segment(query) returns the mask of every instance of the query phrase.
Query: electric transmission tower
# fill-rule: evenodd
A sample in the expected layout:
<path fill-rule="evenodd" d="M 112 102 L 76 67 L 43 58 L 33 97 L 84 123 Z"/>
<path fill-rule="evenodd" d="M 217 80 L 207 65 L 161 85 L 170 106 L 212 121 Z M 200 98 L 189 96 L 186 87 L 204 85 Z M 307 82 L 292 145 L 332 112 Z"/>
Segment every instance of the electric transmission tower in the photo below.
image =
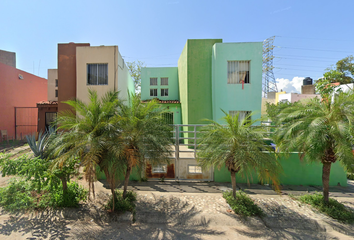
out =
<path fill-rule="evenodd" d="M 263 94 L 265 98 L 268 98 L 268 93 L 271 92 L 278 92 L 278 91 L 273 71 L 274 68 L 273 63 L 274 56 L 273 53 L 274 45 L 273 45 L 275 37 L 276 36 L 273 36 L 263 41 Z"/>

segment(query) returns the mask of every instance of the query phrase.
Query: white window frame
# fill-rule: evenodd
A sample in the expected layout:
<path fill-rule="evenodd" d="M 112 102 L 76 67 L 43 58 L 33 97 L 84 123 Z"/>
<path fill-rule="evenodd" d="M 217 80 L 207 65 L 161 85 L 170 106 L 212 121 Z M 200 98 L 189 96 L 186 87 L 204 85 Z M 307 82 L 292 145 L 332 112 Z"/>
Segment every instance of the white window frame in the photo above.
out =
<path fill-rule="evenodd" d="M 152 173 L 167 173 L 167 164 L 160 164 L 152 166 Z"/>
<path fill-rule="evenodd" d="M 227 61 L 227 83 L 230 84 L 250 84 L 250 65 L 251 65 L 249 60 L 244 60 L 246 61 Z"/>
<path fill-rule="evenodd" d="M 160 94 L 161 92 L 161 96 L 163 96 L 167 97 L 168 95 L 168 88 L 162 88 Z M 167 93 L 167 94 L 166 95 L 166 93 Z"/>
<path fill-rule="evenodd" d="M 157 82 L 157 77 L 152 77 L 154 78 L 150 78 L 150 86 L 157 86 L 158 85 Z"/>
<path fill-rule="evenodd" d="M 157 88 L 153 88 L 155 89 L 150 89 L 150 93 L 150 97 L 157 97 Z M 151 91 L 153 90 L 155 94 L 156 91 L 156 95 L 152 94 L 151 95 L 152 92 Z"/>
<path fill-rule="evenodd" d="M 201 174 L 203 173 L 202 168 L 201 166 L 193 164 L 188 164 L 187 169 L 188 174 Z"/>
<path fill-rule="evenodd" d="M 161 80 L 161 84 L 159 85 L 163 86 L 167 86 L 168 84 L 168 77 L 161 77 L 160 82 Z"/>

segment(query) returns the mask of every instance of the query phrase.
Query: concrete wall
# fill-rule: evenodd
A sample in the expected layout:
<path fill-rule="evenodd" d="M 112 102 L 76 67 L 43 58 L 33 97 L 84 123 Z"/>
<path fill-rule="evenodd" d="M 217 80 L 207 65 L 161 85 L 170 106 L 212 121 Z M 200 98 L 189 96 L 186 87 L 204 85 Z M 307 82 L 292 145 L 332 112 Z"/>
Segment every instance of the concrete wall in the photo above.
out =
<path fill-rule="evenodd" d="M 212 88 L 213 110 L 213 120 L 222 123 L 221 118 L 226 115 L 221 110 L 221 109 L 228 113 L 230 111 L 251 111 L 256 114 L 251 117 L 255 119 L 260 118 L 261 114 L 262 94 L 262 53 L 263 49 L 262 42 L 256 42 L 252 43 L 217 43 L 213 46 L 212 57 Z M 244 85 L 242 90 L 242 84 L 228 84 L 227 79 L 228 75 L 227 64 L 228 61 L 250 61 L 250 83 Z"/>
<path fill-rule="evenodd" d="M 77 71 L 76 94 L 77 98 L 86 103 L 90 102 L 89 101 L 88 88 L 92 89 L 97 91 L 98 98 L 100 98 L 108 91 L 118 91 L 118 46 L 105 46 L 93 47 L 78 47 L 76 50 L 76 67 Z M 107 63 L 108 65 L 108 85 L 87 85 L 87 64 L 94 64 Z"/>
<path fill-rule="evenodd" d="M 167 109 L 168 112 L 172 112 L 173 114 L 174 121 L 173 124 L 182 124 L 181 104 L 160 104 L 162 108 Z"/>
<path fill-rule="evenodd" d="M 178 75 L 179 93 L 179 97 L 181 104 L 182 118 L 182 122 L 183 124 L 187 124 L 189 123 L 188 116 L 188 68 L 187 59 L 188 45 L 188 41 L 187 41 L 179 58 L 178 63 Z"/>
<path fill-rule="evenodd" d="M 0 63 L 0 130 L 7 130 L 8 136 L 15 137 L 15 107 L 36 107 L 36 103 L 47 99 L 47 80 L 2 63 Z M 34 116 L 23 116 L 25 122 L 37 125 L 37 114 Z M 29 129 L 27 133 L 25 128 L 21 135 L 31 134 L 34 131 Z M 36 132 L 36 127 L 32 128 Z M 18 78 L 21 74 L 22 79 Z M 21 132 L 17 132 L 18 136 Z"/>
<path fill-rule="evenodd" d="M 150 96 L 150 89 L 157 89 L 157 97 L 161 100 L 179 100 L 179 96 L 178 75 L 178 67 L 164 67 L 160 68 L 142 68 L 141 75 L 141 100 L 147 100 L 157 98 Z M 157 78 L 157 86 L 150 86 L 150 78 Z M 161 85 L 161 78 L 165 77 L 169 78 L 168 79 L 168 85 Z M 168 89 L 168 96 L 161 96 L 161 89 Z"/>
<path fill-rule="evenodd" d="M 304 161 L 300 161 L 298 153 L 291 153 L 288 157 L 284 154 L 280 154 L 279 160 L 283 168 L 284 172 L 280 177 L 279 175 L 280 184 L 287 185 L 309 185 L 318 186 L 322 185 L 322 164 L 318 163 L 308 162 Z M 342 186 L 347 186 L 346 172 L 339 162 L 334 163 L 336 164 L 332 164 L 330 176 L 330 186 L 336 186 L 338 183 Z M 214 182 L 231 182 L 231 176 L 228 170 L 224 166 L 219 169 L 216 168 L 214 172 Z M 236 179 L 238 183 L 247 183 L 247 179 L 239 174 L 236 174 Z M 259 181 L 256 174 L 254 172 L 251 178 L 248 179 L 250 183 L 258 183 Z"/>
<path fill-rule="evenodd" d="M 58 101 L 58 97 L 55 96 L 55 91 L 59 89 L 58 88 L 56 85 L 56 80 L 58 80 L 58 70 L 56 69 L 48 69 L 48 89 L 47 96 L 48 94 L 47 100 L 50 101 Z"/>
<path fill-rule="evenodd" d="M 134 93 L 135 91 L 135 87 L 134 82 L 129 72 L 129 70 L 125 63 L 125 62 L 118 50 L 118 67 L 117 65 L 118 73 L 118 84 L 119 98 L 124 100 L 128 100 L 128 94 Z"/>
<path fill-rule="evenodd" d="M 58 90 L 59 88 L 58 95 L 58 112 L 64 111 L 71 110 L 70 106 L 62 102 L 64 101 L 76 99 L 76 48 L 79 46 L 90 46 L 89 43 L 76 44 L 71 42 L 67 44 L 58 44 Z"/>
<path fill-rule="evenodd" d="M 11 52 L 0 50 L 0 63 L 2 63 L 13 67 L 16 68 L 16 54 L 15 52 Z"/>

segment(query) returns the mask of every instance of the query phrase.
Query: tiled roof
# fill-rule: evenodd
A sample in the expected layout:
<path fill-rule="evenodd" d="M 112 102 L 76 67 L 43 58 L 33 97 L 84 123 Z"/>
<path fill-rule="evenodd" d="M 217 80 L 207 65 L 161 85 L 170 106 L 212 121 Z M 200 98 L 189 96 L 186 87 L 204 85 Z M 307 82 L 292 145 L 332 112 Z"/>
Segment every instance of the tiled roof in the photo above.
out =
<path fill-rule="evenodd" d="M 174 104 L 178 104 L 181 102 L 178 100 L 162 100 L 155 98 L 159 103 L 164 104 L 171 104 L 176 103 Z M 142 100 L 142 102 L 148 102 L 151 100 Z"/>
<path fill-rule="evenodd" d="M 42 102 L 37 102 L 38 105 L 58 105 L 58 101 L 40 101 Z"/>

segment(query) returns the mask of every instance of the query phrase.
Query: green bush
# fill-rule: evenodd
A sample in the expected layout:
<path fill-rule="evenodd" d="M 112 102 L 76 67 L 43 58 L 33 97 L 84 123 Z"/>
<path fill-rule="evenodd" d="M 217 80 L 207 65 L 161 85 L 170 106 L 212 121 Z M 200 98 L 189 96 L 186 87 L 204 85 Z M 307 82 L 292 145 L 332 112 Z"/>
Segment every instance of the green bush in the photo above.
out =
<path fill-rule="evenodd" d="M 134 213 L 135 211 L 135 203 L 137 195 L 135 192 L 131 191 L 127 191 L 127 194 L 125 199 L 123 199 L 123 191 L 117 190 L 116 190 L 115 209 L 115 211 L 119 212 L 123 212 L 128 211 Z M 111 197 L 107 205 L 106 204 L 106 209 L 112 209 L 113 205 L 113 197 Z"/>
<path fill-rule="evenodd" d="M 64 195 L 63 192 L 62 185 L 60 185 L 56 188 L 50 188 L 48 185 L 39 192 L 34 187 L 31 181 L 26 180 L 22 180 L 12 179 L 9 184 L 5 187 L 0 189 L 0 206 L 4 208 L 5 210 L 13 212 L 14 211 L 23 210 L 40 209 L 50 207 L 78 207 L 79 201 L 86 200 L 87 195 L 88 191 L 81 187 L 75 182 L 69 183 L 68 184 L 67 194 Z"/>
<path fill-rule="evenodd" d="M 261 208 L 257 206 L 251 198 L 245 193 L 240 190 L 236 194 L 236 199 L 234 199 L 232 195 L 232 191 L 227 191 L 223 193 L 223 196 L 226 200 L 235 213 L 244 216 L 264 216 L 264 214 Z"/>
<path fill-rule="evenodd" d="M 347 173 L 347 179 L 352 180 L 354 180 L 354 174 L 352 173 Z"/>
<path fill-rule="evenodd" d="M 323 195 L 319 193 L 316 193 L 312 195 L 304 195 L 299 197 L 299 200 L 304 203 L 309 204 L 314 207 L 321 212 L 326 214 L 331 217 L 340 221 L 350 223 L 354 222 L 354 211 L 353 211 L 348 208 L 347 208 L 336 200 L 331 198 L 329 199 L 329 203 L 327 204 L 324 202 Z"/>
<path fill-rule="evenodd" d="M 68 183 L 67 188 L 68 186 L 67 191 L 65 195 L 63 194 L 63 190 L 62 185 L 59 185 L 58 188 L 54 189 L 51 194 L 50 204 L 49 205 L 53 207 L 78 207 L 80 201 L 85 201 L 87 197 L 88 191 L 82 187 L 77 184 L 79 183 L 74 182 L 70 182 L 72 183 Z"/>

